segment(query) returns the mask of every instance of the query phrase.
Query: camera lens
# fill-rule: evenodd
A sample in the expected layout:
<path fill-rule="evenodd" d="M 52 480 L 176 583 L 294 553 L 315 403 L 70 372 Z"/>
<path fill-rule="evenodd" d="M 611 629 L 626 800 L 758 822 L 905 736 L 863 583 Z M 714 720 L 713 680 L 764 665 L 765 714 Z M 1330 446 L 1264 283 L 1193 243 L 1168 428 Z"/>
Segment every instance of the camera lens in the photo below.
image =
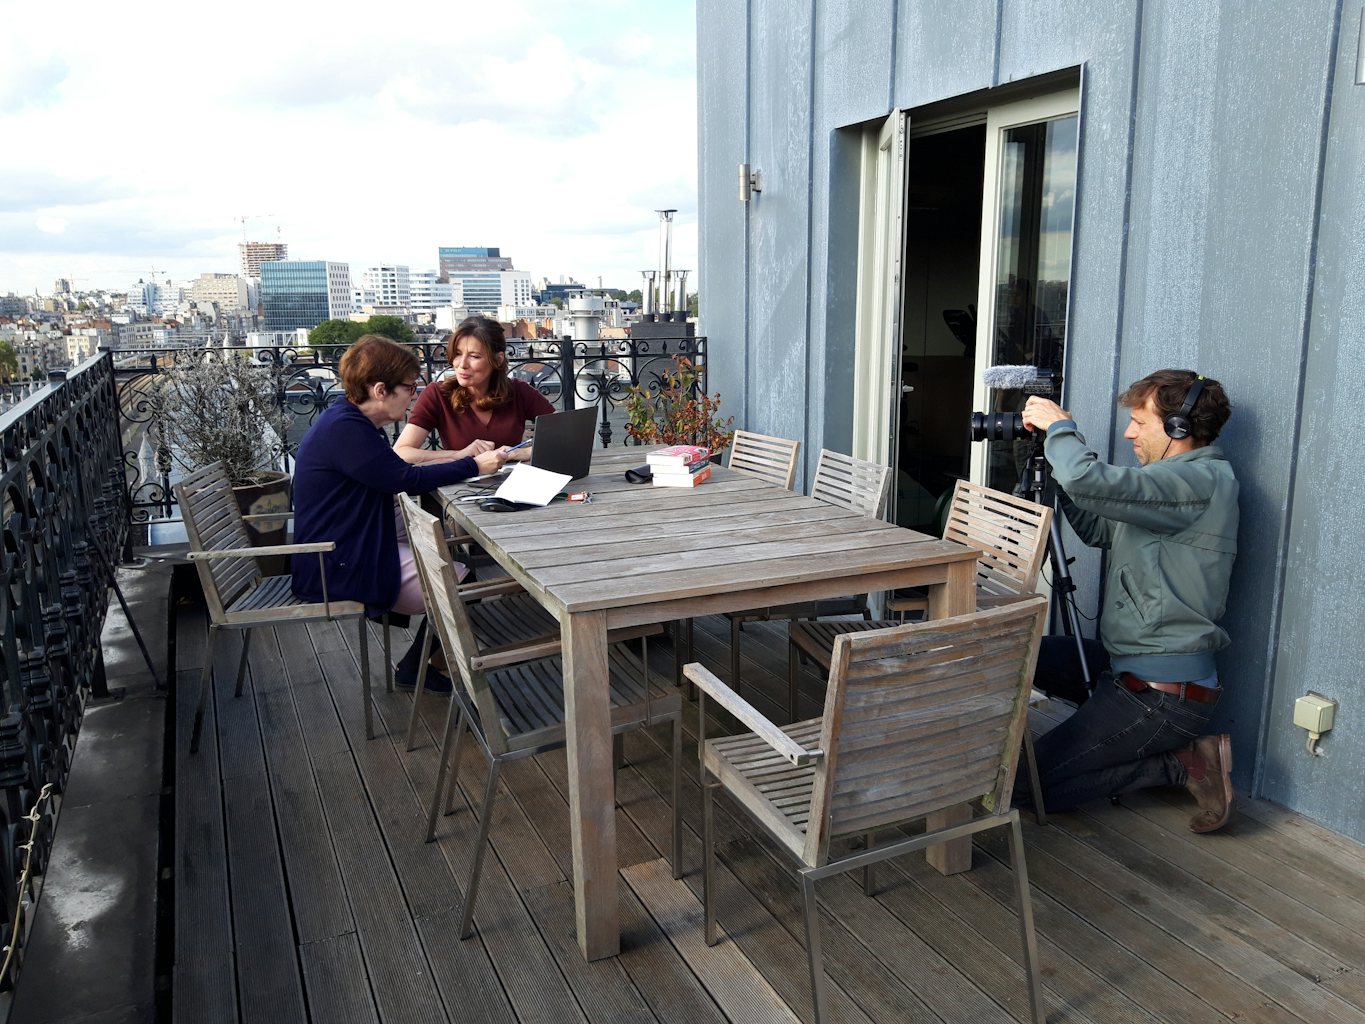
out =
<path fill-rule="evenodd" d="M 1010 441 L 1030 433 L 1024 424 L 1022 414 L 1005 412 L 990 413 L 972 412 L 970 424 L 972 441 Z"/>

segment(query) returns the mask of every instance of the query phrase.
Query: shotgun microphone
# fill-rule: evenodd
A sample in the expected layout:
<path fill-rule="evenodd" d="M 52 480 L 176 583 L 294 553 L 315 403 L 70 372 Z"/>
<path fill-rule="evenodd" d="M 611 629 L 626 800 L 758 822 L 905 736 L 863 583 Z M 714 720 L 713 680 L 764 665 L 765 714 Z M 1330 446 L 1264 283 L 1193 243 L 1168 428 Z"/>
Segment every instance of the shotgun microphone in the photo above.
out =
<path fill-rule="evenodd" d="M 988 388 L 1001 389 L 1019 389 L 1031 394 L 1036 394 L 1052 397 L 1060 391 L 1061 374 L 1049 368 L 1042 368 L 1031 365 L 1000 365 L 987 368 L 982 374 L 982 381 Z"/>

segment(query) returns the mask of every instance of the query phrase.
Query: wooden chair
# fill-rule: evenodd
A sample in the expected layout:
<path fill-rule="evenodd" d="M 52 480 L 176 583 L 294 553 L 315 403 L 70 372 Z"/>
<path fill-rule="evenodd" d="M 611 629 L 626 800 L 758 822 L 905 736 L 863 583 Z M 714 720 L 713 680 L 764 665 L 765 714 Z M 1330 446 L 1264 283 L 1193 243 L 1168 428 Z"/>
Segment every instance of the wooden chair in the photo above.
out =
<path fill-rule="evenodd" d="M 1044 1009 L 1019 815 L 1009 806 L 1019 745 L 1027 729 L 1027 702 L 1047 601 L 1037 596 L 1013 605 L 940 620 L 838 637 L 822 717 L 778 728 L 700 664 L 689 664 L 684 671 L 700 691 L 701 767 L 703 786 L 703 892 L 706 941 L 716 943 L 713 791 L 721 787 L 799 863 L 815 1022 L 826 1020 L 827 1008 L 815 881 L 862 866 L 865 893 L 872 893 L 871 867 L 876 862 L 996 827 L 1008 826 L 1032 1021 L 1043 1024 Z M 725 738 L 705 739 L 706 697 L 715 699 L 752 732 Z M 925 833 L 908 837 L 900 827 L 924 820 Z M 965 821 L 955 809 L 975 801 L 978 811 Z M 842 839 L 864 838 L 861 848 L 845 849 Z"/>
<path fill-rule="evenodd" d="M 794 486 L 801 444 L 799 440 L 781 438 L 738 429 L 733 435 L 728 468 L 758 477 L 776 486 L 789 490 Z M 693 647 L 693 622 L 690 618 L 674 624 L 676 677 L 681 681 L 681 668 L 684 661 L 691 659 Z M 686 659 L 681 653 L 685 645 Z"/>
<path fill-rule="evenodd" d="M 1047 549 L 1053 511 L 1026 499 L 961 480 L 955 486 L 944 522 L 943 537 L 978 548 L 981 552 L 977 575 L 978 605 L 983 606 L 1024 593 L 1032 593 Z M 894 597 L 888 602 L 888 611 L 899 613 L 927 610 L 927 598 L 922 595 Z"/>
<path fill-rule="evenodd" d="M 985 608 L 1011 602 L 1033 593 L 1046 551 L 1053 510 L 1020 498 L 964 481 L 957 481 L 943 536 L 979 550 L 976 579 L 978 608 Z M 788 669 L 789 708 L 793 718 L 798 717 L 799 689 L 797 683 L 798 662 L 802 657 L 812 660 L 826 673 L 830 668 L 834 643 L 839 635 L 879 629 L 901 624 L 897 621 L 846 621 L 794 622 L 789 628 Z M 1046 823 L 1046 813 L 1033 754 L 1032 738 L 1026 733 L 1023 743 L 1038 823 Z M 910 603 L 902 599 L 902 609 Z"/>
<path fill-rule="evenodd" d="M 489 669 L 557 655 L 561 652 L 561 634 L 558 622 L 513 579 L 503 578 L 459 585 L 457 591 L 464 604 L 483 665 Z M 424 693 L 434 639 L 432 627 L 426 630 L 407 731 L 406 750 L 415 749 L 421 699 Z M 646 638 L 663 633 L 662 625 L 650 624 L 614 630 L 610 634 L 611 642 Z M 446 537 L 447 552 L 453 552 L 462 536 Z M 426 593 L 427 580 L 421 577 L 425 606 L 433 607 Z M 411 528 L 404 505 L 405 524 Z"/>
<path fill-rule="evenodd" d="M 877 519 L 884 514 L 889 495 L 890 467 L 821 449 L 810 496 L 825 503 Z M 866 594 L 849 597 L 725 613 L 730 623 L 731 684 L 738 690 L 741 684 L 741 630 L 743 622 L 813 618 L 828 615 L 860 614 L 869 617 Z"/>
<path fill-rule="evenodd" d="M 196 565 L 208 609 L 209 621 L 207 647 L 191 736 L 191 753 L 198 749 L 213 667 L 214 652 L 219 632 L 227 628 L 244 631 L 234 696 L 242 694 L 252 629 L 288 623 L 356 619 L 359 625 L 361 674 L 367 738 L 374 738 L 368 654 L 368 633 L 363 603 L 327 599 L 325 570 L 322 574 L 324 599 L 322 603 L 306 603 L 293 595 L 290 575 L 263 577 L 255 557 L 274 554 L 316 555 L 321 562 L 323 554 L 335 548 L 333 541 L 253 547 L 221 462 L 214 462 L 183 478 L 175 488 L 191 548 L 188 556 Z M 385 622 L 385 648 L 388 649 L 388 628 Z M 278 520 L 281 514 L 260 517 Z"/>
<path fill-rule="evenodd" d="M 566 742 L 563 669 L 559 656 L 507 666 L 497 653 L 480 646 L 465 603 L 459 599 L 453 568 L 445 552 L 445 539 L 439 522 L 406 496 L 399 497 L 424 590 L 429 615 L 458 679 L 443 734 L 438 772 L 428 816 L 427 842 L 434 840 L 437 817 L 448 785 L 450 789 L 447 813 L 454 807 L 461 740 L 466 730 L 472 733 L 489 766 L 479 820 L 477 844 L 465 896 L 460 932 L 462 939 L 472 934 L 472 919 L 500 770 L 504 763 L 563 746 Z M 647 667 L 647 658 L 636 658 L 617 642 L 609 647 L 611 717 L 613 734 L 669 722 L 673 731 L 673 808 L 671 856 L 676 878 L 681 867 L 681 694 L 676 686 L 655 683 Z M 623 638 L 613 632 L 609 641 Z"/>
<path fill-rule="evenodd" d="M 794 484 L 801 442 L 737 429 L 733 436 L 730 453 L 729 468 L 757 476 L 777 486 L 790 490 Z"/>

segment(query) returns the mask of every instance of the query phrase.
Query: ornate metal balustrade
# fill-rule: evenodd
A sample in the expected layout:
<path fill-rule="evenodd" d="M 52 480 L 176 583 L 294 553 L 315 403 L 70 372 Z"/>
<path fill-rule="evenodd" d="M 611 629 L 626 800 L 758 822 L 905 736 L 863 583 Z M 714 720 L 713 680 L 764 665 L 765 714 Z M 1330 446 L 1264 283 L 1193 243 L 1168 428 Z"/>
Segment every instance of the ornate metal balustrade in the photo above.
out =
<path fill-rule="evenodd" d="M 4 892 L 0 945 L 22 953 L 23 908 L 32 902 L 34 879 L 24 881 L 26 864 L 36 877 L 42 874 L 52 838 L 53 804 L 39 799 L 46 786 L 57 800 L 65 783 L 75 739 L 88 696 L 106 694 L 100 641 L 113 571 L 129 530 L 129 517 L 119 431 L 118 402 L 111 357 L 102 354 L 0 415 L 0 501 L 2 508 L 0 560 L 0 836 L 0 889 Z M 0 956 L 0 987 L 9 988 L 22 956 Z M 41 805 L 33 822 L 23 819 L 34 805 Z M 27 856 L 21 847 L 32 837 L 33 849 Z"/>
<path fill-rule="evenodd" d="M 674 356 L 685 356 L 698 367 L 702 390 L 706 382 L 705 337 L 595 340 L 508 340 L 508 358 L 511 375 L 533 385 L 561 411 L 595 405 L 600 411 L 598 434 L 603 447 L 626 443 L 624 403 L 631 387 L 642 385 L 651 396 L 659 393 L 662 372 L 672 368 Z M 113 353 L 123 425 L 123 456 L 134 523 L 176 517 L 172 483 L 187 467 L 179 465 L 167 441 L 166 411 L 159 396 L 160 381 L 177 357 L 176 349 L 120 350 Z M 276 369 L 279 377 L 279 397 L 293 424 L 279 445 L 279 467 L 288 469 L 291 453 L 314 418 L 343 391 L 336 371 L 344 346 L 314 349 L 262 348 L 236 350 Z M 428 385 L 448 372 L 444 341 L 425 341 L 414 344 L 422 359 L 422 378 Z"/>

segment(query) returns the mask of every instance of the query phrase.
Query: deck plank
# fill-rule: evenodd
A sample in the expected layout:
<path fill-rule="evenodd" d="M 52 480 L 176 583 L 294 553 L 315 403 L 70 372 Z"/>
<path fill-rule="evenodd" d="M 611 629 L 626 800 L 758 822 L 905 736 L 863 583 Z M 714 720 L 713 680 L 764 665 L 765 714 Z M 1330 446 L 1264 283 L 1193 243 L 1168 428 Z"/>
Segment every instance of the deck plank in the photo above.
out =
<path fill-rule="evenodd" d="M 332 1022 L 339 1024 L 378 1024 L 380 1019 L 368 983 L 362 951 L 354 932 L 302 945 L 300 953 L 312 1020 Z"/>
<path fill-rule="evenodd" d="M 278 846 L 273 842 L 260 841 L 262 834 L 273 830 L 274 813 L 267 779 L 264 772 L 224 780 L 229 869 L 233 878 L 243 880 L 232 886 L 232 905 L 241 1011 L 244 1024 L 263 1022 L 293 1023 L 305 1017 L 303 987 L 297 957 L 286 953 L 295 948 L 288 897 Z"/>
<path fill-rule="evenodd" d="M 365 741 L 354 628 L 325 623 L 257 632 L 245 695 L 235 701 L 236 637 L 221 642 L 202 750 L 191 759 L 186 748 L 204 636 L 203 613 L 178 609 L 174 1021 L 182 1023 L 272 1020 L 371 1022 L 476 1020 L 493 1024 L 557 1024 L 564 1020 L 729 1022 L 810 1019 L 798 888 L 790 859 L 721 799 L 716 802 L 719 920 L 726 934 L 715 948 L 701 940 L 695 705 L 685 713 L 684 880 L 673 881 L 666 860 L 670 824 L 671 744 L 666 730 L 630 733 L 616 778 L 622 953 L 588 964 L 574 942 L 565 757 L 562 751 L 508 764 L 502 775 L 472 938 L 459 940 L 458 921 L 487 768 L 473 743 L 464 746 L 455 814 L 440 820 L 436 844 L 421 842 L 447 701 L 432 695 L 421 706 L 418 748 L 403 749 L 411 695 L 384 693 L 380 628 L 369 627 L 377 738 Z M 1024 827 L 1050 1022 L 1080 1024 L 1290 1024 L 1365 1018 L 1365 884 L 1365 849 L 1273 805 L 1246 800 L 1228 829 L 1211 837 L 1187 833 L 1188 799 L 1174 791 L 1145 793 Z M 833 1018 L 853 1022 L 1025 1020 L 1026 1006 L 1006 836 L 981 835 L 973 871 L 947 879 L 913 855 L 879 867 L 877 894 L 865 898 L 855 874 L 819 883 Z M 786 622 L 749 623 L 742 634 L 746 697 L 779 719 L 786 703 Z M 711 615 L 695 621 L 696 658 L 725 678 L 729 671 L 729 620 Z M 651 643 L 651 668 L 672 675 L 671 644 Z M 808 672 L 802 684 L 808 712 L 818 696 L 820 680 Z M 394 658 L 410 643 L 410 630 L 393 631 Z M 707 735 L 717 735 L 724 716 L 710 715 Z"/>
<path fill-rule="evenodd" d="M 314 763 L 319 787 L 331 829 L 343 879 L 351 896 L 360 942 L 381 1016 L 387 1021 L 446 1023 L 448 1019 L 392 865 L 389 854 L 367 798 L 352 755 L 346 753 L 328 756 Z"/>

